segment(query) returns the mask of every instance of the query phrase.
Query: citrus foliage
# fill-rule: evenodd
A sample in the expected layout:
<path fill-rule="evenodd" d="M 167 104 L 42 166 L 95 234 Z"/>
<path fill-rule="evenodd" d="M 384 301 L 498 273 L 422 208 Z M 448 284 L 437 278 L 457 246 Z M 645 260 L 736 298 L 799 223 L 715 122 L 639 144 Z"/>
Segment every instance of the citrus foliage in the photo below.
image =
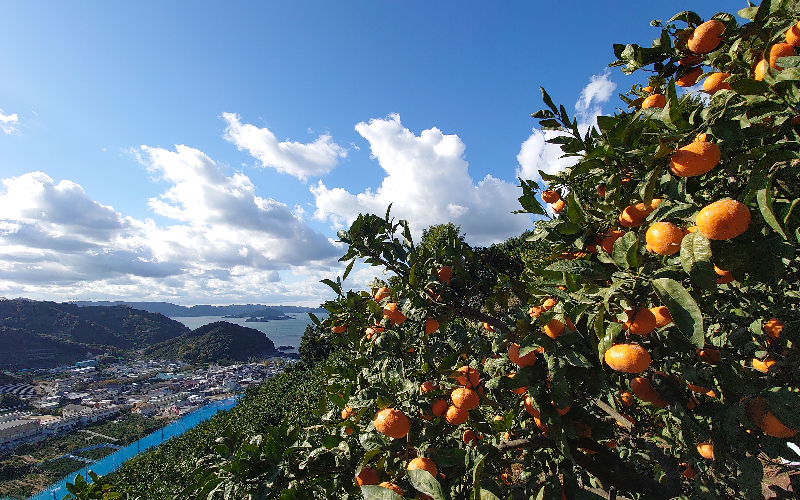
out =
<path fill-rule="evenodd" d="M 800 235 L 800 84 L 800 58 L 785 50 L 770 60 L 773 48 L 798 21 L 798 1 L 767 1 L 739 12 L 744 24 L 724 12 L 705 25 L 695 12 L 682 12 L 666 23 L 653 22 L 662 31 L 651 47 L 615 45 L 616 63 L 627 75 L 646 67 L 653 75 L 622 97 L 628 109 L 597 119 L 598 127 L 585 131 L 542 90 L 547 109 L 534 113 L 542 129 L 563 132 L 551 140 L 577 163 L 554 176 L 543 173 L 556 216 L 537 223 L 528 240 L 549 250 L 529 254 L 519 269 L 486 252 L 473 250 L 451 230 L 436 232 L 438 244 L 414 244 L 407 222 L 363 214 L 339 237 L 348 247 L 344 277 L 325 281 L 338 295 L 323 306 L 332 314 L 323 324 L 351 355 L 347 367 L 327 370 L 327 388 L 318 411 L 327 425 L 306 435 L 308 468 L 318 461 L 346 471 L 312 487 L 298 475 L 282 497 L 402 498 L 377 482 L 391 483 L 408 497 L 416 493 L 437 499 L 600 498 L 592 490 L 619 491 L 632 498 L 760 498 L 763 468 L 793 454 L 785 444 L 800 428 L 800 287 L 798 283 Z M 345 290 L 344 283 L 357 258 L 392 276 L 364 291 Z M 677 94 L 676 81 L 689 74 L 728 73 L 714 78 L 706 99 Z M 545 215 L 536 182 L 523 181 L 522 211 Z M 406 467 L 419 456 L 432 460 L 437 473 Z M 663 107 L 641 105 L 653 94 L 664 95 Z M 753 71 L 763 58 L 773 65 L 757 74 Z M 353 479 L 369 467 L 368 482 Z M 775 317 L 782 328 L 764 327 Z M 425 333 L 432 319 L 439 329 Z"/>

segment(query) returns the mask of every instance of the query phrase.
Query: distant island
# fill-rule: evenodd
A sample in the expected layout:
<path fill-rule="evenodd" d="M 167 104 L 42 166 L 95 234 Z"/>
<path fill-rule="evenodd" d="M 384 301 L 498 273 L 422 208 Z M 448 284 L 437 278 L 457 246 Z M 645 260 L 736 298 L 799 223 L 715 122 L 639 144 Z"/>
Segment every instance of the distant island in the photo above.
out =
<path fill-rule="evenodd" d="M 250 317 L 255 316 L 271 319 L 288 319 L 286 318 L 271 318 L 272 314 L 305 313 L 320 313 L 326 311 L 321 308 L 312 308 L 301 306 L 287 306 L 283 305 L 271 306 L 260 304 L 235 304 L 223 306 L 206 305 L 182 306 L 166 302 L 142 302 L 120 301 L 75 301 L 71 303 L 81 307 L 110 307 L 122 305 L 153 313 L 159 313 L 171 318 L 180 317 L 221 316 L 232 318 Z M 267 310 L 271 311 L 269 313 L 263 312 Z"/>
<path fill-rule="evenodd" d="M 267 322 L 271 320 L 286 320 L 293 319 L 289 316 L 285 315 L 283 311 L 277 308 L 265 308 L 255 311 L 227 315 L 223 318 L 233 319 L 231 318 L 248 318 L 246 322 Z"/>

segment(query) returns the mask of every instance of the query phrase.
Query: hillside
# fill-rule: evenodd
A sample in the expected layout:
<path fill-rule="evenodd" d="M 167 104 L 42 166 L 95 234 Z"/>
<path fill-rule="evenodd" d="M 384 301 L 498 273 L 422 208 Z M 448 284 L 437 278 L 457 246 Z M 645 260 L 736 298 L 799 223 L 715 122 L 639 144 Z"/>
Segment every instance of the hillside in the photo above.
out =
<path fill-rule="evenodd" d="M 226 322 L 220 321 L 203 326 L 180 336 L 152 346 L 145 350 L 145 355 L 151 358 L 170 359 L 179 359 L 189 362 L 245 361 L 253 357 L 261 357 L 265 355 L 279 355 L 273 342 L 261 331 Z"/>
<path fill-rule="evenodd" d="M 57 366 L 63 364 L 71 364 L 86 357 L 87 353 L 93 355 L 108 351 L 115 352 L 140 348 L 176 337 L 189 331 L 184 325 L 165 316 L 122 306 L 98 308 L 83 308 L 71 303 L 59 303 L 16 299 L 12 300 L 0 300 L 0 370 Z"/>
<path fill-rule="evenodd" d="M 324 312 L 322 308 L 312 308 L 300 306 L 266 306 L 262 304 L 235 304 L 223 306 L 205 305 L 183 306 L 165 302 L 148 302 L 96 301 L 79 301 L 74 304 L 83 307 L 110 307 L 124 305 L 137 309 L 162 314 L 169 317 L 227 316 L 240 314 L 245 317 L 252 313 L 268 308 L 277 313 L 291 313 Z"/>

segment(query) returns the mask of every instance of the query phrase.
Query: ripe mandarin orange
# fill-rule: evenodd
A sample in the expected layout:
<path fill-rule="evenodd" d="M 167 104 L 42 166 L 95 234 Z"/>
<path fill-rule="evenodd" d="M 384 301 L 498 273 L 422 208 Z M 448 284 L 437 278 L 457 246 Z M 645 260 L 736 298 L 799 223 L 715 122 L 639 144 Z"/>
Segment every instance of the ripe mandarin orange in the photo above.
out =
<path fill-rule="evenodd" d="M 375 301 L 378 302 L 382 301 L 383 299 L 391 296 L 391 290 L 387 287 L 382 287 L 377 290 L 377 291 L 374 296 Z"/>
<path fill-rule="evenodd" d="M 723 270 L 715 265 L 714 266 L 715 273 L 719 276 L 716 280 L 716 284 L 726 284 L 731 282 L 735 279 L 732 274 L 728 271 Z"/>
<path fill-rule="evenodd" d="M 625 323 L 630 333 L 638 335 L 648 335 L 657 327 L 657 323 L 654 313 L 648 308 L 642 308 L 637 310 L 631 315 L 629 316 L 629 320 Z"/>
<path fill-rule="evenodd" d="M 630 391 L 625 391 L 620 394 L 620 400 L 623 406 L 625 407 L 629 407 L 633 404 L 634 400 L 633 395 Z"/>
<path fill-rule="evenodd" d="M 654 89 L 652 86 L 646 86 L 642 88 L 642 91 L 649 93 L 652 93 Z"/>
<path fill-rule="evenodd" d="M 563 200 L 559 199 L 554 203 L 552 204 L 552 208 L 555 213 L 560 213 L 566 207 L 566 203 Z"/>
<path fill-rule="evenodd" d="M 751 221 L 751 215 L 749 209 L 739 201 L 731 199 L 724 199 L 712 203 L 701 209 L 697 216 L 696 221 L 699 231 L 707 238 L 713 240 L 725 240 L 733 238 L 745 232 L 749 226 Z"/>
<path fill-rule="evenodd" d="M 565 331 L 565 325 L 560 321 L 554 318 L 553 317 L 543 328 L 543 332 L 549 337 L 554 339 L 566 332 Z M 571 330 L 575 330 L 575 326 L 569 317 L 567 317 L 567 326 Z"/>
<path fill-rule="evenodd" d="M 393 408 L 386 408 L 376 413 L 374 420 L 374 424 L 377 431 L 389 437 L 396 439 L 406 436 L 410 428 L 410 421 L 406 415 L 401 411 Z"/>
<path fill-rule="evenodd" d="M 355 479 L 356 482 L 359 487 L 363 485 L 378 485 L 380 481 L 376 470 L 370 467 L 363 467 Z"/>
<path fill-rule="evenodd" d="M 720 36 L 725 30 L 725 24 L 717 20 L 709 20 L 696 27 L 687 41 L 687 46 L 690 51 L 696 54 L 703 54 L 711 52 L 719 46 L 722 41 Z"/>
<path fill-rule="evenodd" d="M 651 362 L 651 358 L 647 350 L 640 346 L 635 344 L 617 344 L 609 348 L 604 355 L 604 359 L 610 368 L 617 371 L 629 373 L 640 373 L 646 370 L 649 366 Z"/>
<path fill-rule="evenodd" d="M 694 86 L 701 75 L 702 75 L 703 71 L 701 67 L 697 66 L 698 67 L 689 68 L 679 77 L 675 81 L 675 85 L 682 87 L 689 87 Z"/>
<path fill-rule="evenodd" d="M 640 203 L 626 207 L 619 216 L 618 219 L 621 225 L 630 228 L 640 227 L 644 222 L 648 215 L 654 211 L 657 206 L 662 200 L 655 198 L 651 200 L 650 204 Z"/>
<path fill-rule="evenodd" d="M 658 306 L 650 309 L 654 316 L 656 320 L 656 327 L 660 328 L 667 325 L 673 321 L 670 313 L 668 308 L 664 306 Z"/>
<path fill-rule="evenodd" d="M 534 306 L 530 308 L 528 312 L 529 316 L 534 317 L 534 318 L 540 316 L 544 310 L 542 307 L 538 306 Z"/>
<path fill-rule="evenodd" d="M 768 373 L 773 365 L 777 362 L 776 361 L 768 357 L 763 360 L 759 360 L 758 358 L 752 358 L 751 364 L 754 369 L 760 372 L 764 373 Z"/>
<path fill-rule="evenodd" d="M 650 403 L 659 408 L 663 408 L 669 405 L 652 386 L 651 381 L 645 377 L 636 377 L 630 381 L 630 387 L 633 394 L 643 401 Z"/>
<path fill-rule="evenodd" d="M 510 361 L 520 367 L 529 366 L 533 365 L 537 359 L 535 351 L 532 351 L 525 355 L 521 357 L 519 355 L 519 350 L 520 346 L 516 343 L 511 343 L 508 349 L 508 353 Z"/>
<path fill-rule="evenodd" d="M 560 199 L 560 196 L 558 192 L 554 190 L 549 189 L 542 192 L 541 196 L 543 201 L 547 203 L 554 203 Z"/>
<path fill-rule="evenodd" d="M 425 332 L 428 336 L 438 330 L 439 326 L 439 325 L 438 321 L 432 318 L 427 318 L 425 324 Z"/>
<path fill-rule="evenodd" d="M 436 464 L 431 459 L 423 457 L 418 457 L 409 461 L 407 465 L 407 470 L 424 470 L 428 472 L 435 478 L 438 472 Z"/>
<path fill-rule="evenodd" d="M 800 46 L 800 22 L 799 22 L 787 30 L 785 34 L 786 43 L 795 47 Z"/>
<path fill-rule="evenodd" d="M 434 382 L 430 380 L 423 382 L 420 386 L 420 392 L 423 393 L 430 392 L 436 389 L 436 386 Z"/>
<path fill-rule="evenodd" d="M 724 90 L 725 89 L 730 90 L 731 88 L 730 84 L 724 80 L 731 76 L 730 73 L 720 72 L 715 72 L 710 75 L 704 80 L 703 85 L 703 90 L 713 94 L 720 90 Z"/>
<path fill-rule="evenodd" d="M 466 445 L 473 444 L 477 444 L 478 437 L 474 430 L 468 429 L 463 432 L 462 437 L 462 442 Z"/>
<path fill-rule="evenodd" d="M 345 408 L 341 410 L 340 415 L 343 420 L 348 418 L 357 414 L 356 410 L 353 409 L 348 406 L 345 407 Z"/>
<path fill-rule="evenodd" d="M 383 309 L 383 317 L 389 319 L 391 323 L 395 325 L 403 323 L 407 319 L 398 308 L 397 303 L 388 303 Z"/>
<path fill-rule="evenodd" d="M 469 410 L 452 405 L 447 408 L 445 416 L 446 421 L 452 425 L 458 425 L 462 424 L 466 422 L 469 416 Z"/>
<path fill-rule="evenodd" d="M 719 350 L 707 347 L 707 348 L 697 350 L 698 357 L 703 361 L 710 364 L 717 364 L 721 362 L 721 353 Z"/>
<path fill-rule="evenodd" d="M 474 390 L 462 387 L 454 389 L 451 394 L 451 401 L 454 406 L 468 411 L 477 408 L 480 404 L 480 399 L 478 395 Z"/>
<path fill-rule="evenodd" d="M 706 459 L 710 460 L 714 460 L 714 447 L 712 443 L 705 442 L 707 443 L 702 443 L 698 444 L 696 448 L 700 456 Z"/>
<path fill-rule="evenodd" d="M 767 335 L 770 339 L 775 340 L 779 339 L 781 333 L 784 325 L 778 318 L 772 318 L 767 321 L 763 324 L 763 329 Z"/>
<path fill-rule="evenodd" d="M 556 300 L 550 297 L 544 300 L 541 307 L 542 307 L 544 311 L 550 310 L 551 309 L 557 304 Z"/>
<path fill-rule="evenodd" d="M 752 422 L 763 430 L 765 434 L 773 437 L 784 438 L 788 438 L 796 435 L 798 431 L 790 428 L 786 426 L 781 422 L 768 410 L 766 398 L 761 397 L 757 397 L 749 400 L 747 404 L 747 413 Z"/>
<path fill-rule="evenodd" d="M 753 71 L 754 79 L 758 81 L 762 81 L 766 72 L 768 71 L 769 65 L 767 60 L 761 59 L 754 67 Z"/>
<path fill-rule="evenodd" d="M 681 66 L 693 66 L 698 64 L 702 61 L 702 57 L 698 55 L 691 55 L 681 58 L 677 63 Z"/>
<path fill-rule="evenodd" d="M 689 144 L 678 149 L 672 156 L 670 162 L 670 168 L 673 174 L 682 177 L 690 177 L 705 174 L 717 166 L 721 158 L 721 152 L 719 148 L 716 144 L 708 142 L 698 141 Z"/>
<path fill-rule="evenodd" d="M 609 254 L 613 253 L 613 247 L 616 240 L 623 236 L 626 233 L 622 231 L 613 230 L 605 233 L 600 240 L 600 246 L 603 251 Z"/>
<path fill-rule="evenodd" d="M 448 407 L 447 403 L 444 399 L 438 398 L 432 405 L 432 414 L 437 417 L 443 415 L 446 411 Z"/>
<path fill-rule="evenodd" d="M 664 95 L 660 94 L 654 94 L 647 97 L 643 100 L 641 105 L 642 109 L 653 108 L 664 108 L 666 103 L 666 99 Z"/>
<path fill-rule="evenodd" d="M 787 57 L 794 56 L 794 46 L 787 43 L 777 43 L 771 47 L 769 57 L 769 63 L 771 67 L 778 70 L 782 70 L 784 68 L 777 64 L 777 59 L 781 57 Z"/>
<path fill-rule="evenodd" d="M 469 366 L 465 365 L 456 370 L 457 374 L 455 377 L 457 383 L 465 387 L 469 388 L 478 386 L 479 380 L 479 372 L 475 369 Z"/>
<path fill-rule="evenodd" d="M 646 233 L 646 247 L 648 251 L 661 255 L 672 255 L 679 252 L 681 247 L 681 242 L 684 236 L 683 231 L 672 223 L 661 221 L 653 224 L 649 227 Z"/>
<path fill-rule="evenodd" d="M 441 283 L 449 285 L 451 281 L 453 274 L 453 269 L 448 266 L 441 266 L 437 272 L 438 278 Z"/>
<path fill-rule="evenodd" d="M 335 334 L 339 334 L 343 333 L 347 330 L 347 326 L 345 325 L 337 325 L 332 327 L 332 332 Z"/>

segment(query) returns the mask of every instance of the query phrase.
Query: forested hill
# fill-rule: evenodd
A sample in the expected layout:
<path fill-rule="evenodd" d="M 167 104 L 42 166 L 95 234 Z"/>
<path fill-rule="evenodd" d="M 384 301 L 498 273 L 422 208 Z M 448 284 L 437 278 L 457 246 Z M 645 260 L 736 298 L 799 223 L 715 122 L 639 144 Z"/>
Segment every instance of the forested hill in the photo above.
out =
<path fill-rule="evenodd" d="M 241 315 L 246 316 L 250 313 L 259 312 L 267 307 L 278 313 L 291 313 L 324 312 L 322 308 L 311 308 L 299 306 L 267 306 L 260 304 L 235 304 L 222 306 L 206 305 L 183 306 L 165 302 L 131 302 L 89 301 L 79 301 L 75 304 L 84 307 L 93 307 L 126 305 L 133 308 L 161 314 L 170 317 L 228 316 L 233 315 Z"/>
<path fill-rule="evenodd" d="M 126 306 L 102 307 L 79 307 L 74 304 L 17 299 L 13 300 L 0 300 L 0 370 L 40 367 L 52 367 L 65 364 L 72 364 L 86 357 L 87 353 L 94 355 L 108 351 L 115 352 L 143 347 L 176 337 L 190 331 L 186 326 L 163 315 L 134 309 Z"/>
<path fill-rule="evenodd" d="M 205 325 L 182 335 L 146 349 L 145 353 L 148 357 L 156 359 L 179 359 L 193 363 L 225 361 L 245 361 L 253 357 L 260 357 L 280 354 L 275 348 L 274 343 L 261 331 L 227 322 L 221 321 Z"/>

